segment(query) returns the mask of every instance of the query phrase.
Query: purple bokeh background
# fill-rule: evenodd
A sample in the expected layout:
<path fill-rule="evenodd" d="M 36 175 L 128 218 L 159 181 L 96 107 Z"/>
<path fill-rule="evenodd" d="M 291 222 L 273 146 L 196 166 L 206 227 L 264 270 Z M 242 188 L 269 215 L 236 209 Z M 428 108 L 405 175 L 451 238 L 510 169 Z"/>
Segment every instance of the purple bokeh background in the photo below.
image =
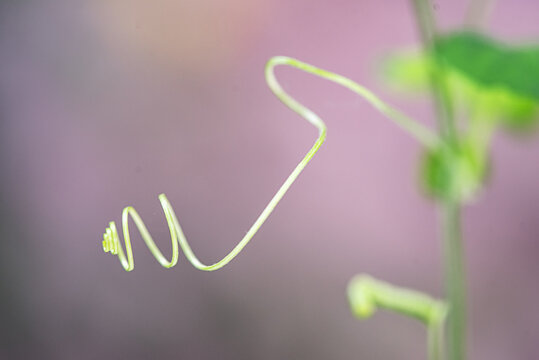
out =
<path fill-rule="evenodd" d="M 212 263 L 228 252 L 244 234 L 268 200 L 315 140 L 316 130 L 278 102 L 266 87 L 262 71 L 266 60 L 275 55 L 289 55 L 350 77 L 429 126 L 434 126 L 429 100 L 389 92 L 377 78 L 377 62 L 392 51 L 416 45 L 418 37 L 409 1 L 318 1 L 220 0 L 204 1 L 141 0 L 87 1 L 40 1 L 0 2 L 0 236 L 0 358 L 83 359 L 154 359 L 425 359 L 425 331 L 419 323 L 384 311 L 362 323 L 350 316 L 345 296 L 346 283 L 355 273 L 366 272 L 388 281 L 443 296 L 436 209 L 417 187 L 418 145 L 354 94 L 333 84 L 288 68 L 276 71 L 284 88 L 323 117 L 329 128 L 327 142 L 244 252 L 225 269 L 212 273 L 196 271 L 183 259 L 173 270 L 163 270 L 137 236 L 134 242 L 135 271 L 125 274 L 116 258 L 101 252 L 101 235 L 110 220 L 119 221 L 123 206 L 134 205 L 165 253 L 170 249 L 166 224 L 156 196 L 163 191 L 170 199 L 194 250 L 203 262 Z M 536 135 L 519 139 L 502 133 L 495 137 L 490 182 L 478 202 L 465 210 L 464 229 L 469 277 L 470 313 L 470 359 L 535 359 L 539 350 L 539 239 L 539 140 Z M 493 8 L 486 31 L 508 41 L 539 41 L 539 2 L 532 0 L 499 0 Z M 461 26 L 468 1 L 435 1 L 437 19 L 445 30 Z"/>

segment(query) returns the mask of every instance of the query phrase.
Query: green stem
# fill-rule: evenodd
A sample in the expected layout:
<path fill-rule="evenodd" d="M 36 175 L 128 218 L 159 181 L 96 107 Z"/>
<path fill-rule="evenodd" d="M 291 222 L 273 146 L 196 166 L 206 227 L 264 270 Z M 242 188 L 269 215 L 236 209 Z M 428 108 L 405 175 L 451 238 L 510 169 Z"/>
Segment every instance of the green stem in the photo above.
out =
<path fill-rule="evenodd" d="M 450 310 L 448 320 L 449 360 L 462 360 L 466 359 L 466 292 L 464 251 L 462 241 L 460 221 L 460 205 L 452 201 L 448 201 L 442 204 L 444 259 L 446 291 L 449 301 Z"/>
<path fill-rule="evenodd" d="M 450 310 L 448 316 L 449 360 L 466 360 L 466 293 L 464 263 L 460 223 L 460 204 L 450 199 L 444 199 L 441 205 L 443 229 L 443 251 L 445 274 L 445 286 Z M 435 20 L 427 0 L 412 0 L 421 36 L 426 50 L 432 53 L 437 64 L 436 71 L 431 72 L 431 86 L 441 135 L 445 142 L 450 144 L 456 142 L 458 136 L 455 124 L 450 93 L 447 84 L 442 62 L 437 58 L 433 42 L 436 36 L 436 29 Z"/>
<path fill-rule="evenodd" d="M 453 120 L 454 116 L 452 109 L 452 105 L 448 87 L 446 80 L 445 72 L 435 55 L 435 59 L 438 63 L 435 70 L 431 70 L 429 74 L 434 103 L 439 130 L 442 136 L 450 140 L 455 140 L 457 136 L 455 124 Z M 430 7 L 428 0 L 412 0 L 420 35 L 426 51 L 436 55 L 434 50 L 434 40 L 437 35 L 436 31 L 435 20 Z"/>
<path fill-rule="evenodd" d="M 465 26 L 478 29 L 482 28 L 487 22 L 489 16 L 494 5 L 495 0 L 470 0 L 469 3 L 464 22 Z"/>
<path fill-rule="evenodd" d="M 437 320 L 432 322 L 427 325 L 427 331 L 428 339 L 427 337 L 428 347 L 428 360 L 444 360 L 444 330 L 445 318 L 447 314 L 447 308 L 445 308 L 445 312 Z"/>

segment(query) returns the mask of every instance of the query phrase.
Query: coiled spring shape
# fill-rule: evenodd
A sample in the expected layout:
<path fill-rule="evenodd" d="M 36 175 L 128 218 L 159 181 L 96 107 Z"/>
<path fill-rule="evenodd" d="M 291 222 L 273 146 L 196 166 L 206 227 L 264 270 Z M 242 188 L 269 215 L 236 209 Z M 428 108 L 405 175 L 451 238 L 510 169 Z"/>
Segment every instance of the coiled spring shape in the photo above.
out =
<path fill-rule="evenodd" d="M 238 255 L 253 237 L 302 171 L 319 149 L 326 137 L 326 126 L 320 117 L 287 94 L 278 83 L 274 74 L 274 67 L 281 65 L 287 65 L 334 82 L 343 86 L 359 95 L 387 117 L 411 135 L 425 147 L 435 147 L 439 142 L 438 137 L 428 129 L 383 102 L 369 90 L 345 77 L 316 67 L 292 58 L 281 56 L 270 58 L 265 67 L 265 75 L 267 83 L 272 92 L 288 107 L 312 124 L 318 131 L 318 136 L 314 144 L 308 152 L 284 182 L 240 242 L 221 260 L 211 265 L 205 265 L 196 256 L 192 250 L 184 234 L 170 202 L 164 194 L 158 195 L 165 215 L 170 232 L 172 247 L 172 257 L 169 261 L 158 248 L 136 210 L 130 206 L 124 208 L 122 215 L 122 228 L 125 245 L 125 253 L 121 245 L 118 230 L 114 221 L 110 222 L 104 234 L 102 243 L 104 251 L 117 255 L 124 269 L 130 272 L 134 267 L 134 262 L 129 229 L 129 216 L 133 220 L 149 250 L 161 265 L 166 268 L 170 268 L 176 265 L 178 261 L 180 248 L 191 263 L 195 268 L 206 271 L 213 271 L 222 268 Z"/>

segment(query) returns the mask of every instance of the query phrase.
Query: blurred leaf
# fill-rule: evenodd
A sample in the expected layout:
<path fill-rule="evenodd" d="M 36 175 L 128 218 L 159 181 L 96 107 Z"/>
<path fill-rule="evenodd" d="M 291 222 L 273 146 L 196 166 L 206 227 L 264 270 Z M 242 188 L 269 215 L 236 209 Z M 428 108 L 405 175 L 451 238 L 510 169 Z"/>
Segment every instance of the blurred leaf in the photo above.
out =
<path fill-rule="evenodd" d="M 457 201 L 461 203 L 473 200 L 483 185 L 487 172 L 487 163 L 485 153 L 471 141 L 461 141 L 457 144 L 450 145 L 444 144 L 435 149 L 428 150 L 423 160 L 421 170 L 421 179 L 424 187 L 429 194 L 437 198 Z"/>
<path fill-rule="evenodd" d="M 477 33 L 467 32 L 460 32 L 441 37 L 435 43 L 436 54 L 447 64 L 475 82 L 485 87 L 492 88 L 502 88 L 511 93 L 539 101 L 539 47 L 509 47 Z"/>
<path fill-rule="evenodd" d="M 497 119 L 510 128 L 520 130 L 526 130 L 535 125 L 539 117 L 539 46 L 519 47 L 509 47 L 479 34 L 470 32 L 457 32 L 439 38 L 435 45 L 438 61 L 431 56 L 423 53 L 406 53 L 396 54 L 386 61 L 383 68 L 385 74 L 397 87 L 413 91 L 429 91 L 430 72 L 440 70 L 436 62 L 443 62 L 446 80 L 456 103 L 475 110 L 483 120 Z"/>
<path fill-rule="evenodd" d="M 388 85 L 395 87 L 399 90 L 410 91 L 424 91 L 428 90 L 430 85 L 429 72 L 433 67 L 431 58 L 417 52 L 404 52 L 402 53 L 394 54 L 383 61 L 382 66 L 382 71 L 386 78 L 389 80 Z"/>
<path fill-rule="evenodd" d="M 466 32 L 452 34 L 438 39 L 435 45 L 436 53 L 438 57 L 450 71 L 449 78 L 450 84 L 455 94 L 466 94 L 471 102 L 480 100 L 481 110 L 486 118 L 500 118 L 503 123 L 511 128 L 526 130 L 535 124 L 539 113 L 539 46 L 517 47 L 509 47 L 477 33 Z"/>

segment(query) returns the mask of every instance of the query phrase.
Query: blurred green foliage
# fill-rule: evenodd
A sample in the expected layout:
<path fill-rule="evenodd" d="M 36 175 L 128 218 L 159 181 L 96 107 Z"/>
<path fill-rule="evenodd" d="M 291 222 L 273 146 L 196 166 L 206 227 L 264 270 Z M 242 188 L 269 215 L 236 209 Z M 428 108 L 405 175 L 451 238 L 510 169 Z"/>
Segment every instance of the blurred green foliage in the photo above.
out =
<path fill-rule="evenodd" d="M 421 179 L 426 191 L 438 198 L 450 199 L 465 202 L 473 198 L 480 188 L 486 177 L 490 142 L 495 130 L 499 127 L 522 133 L 528 132 L 535 128 L 539 119 L 539 46 L 509 46 L 479 33 L 467 31 L 451 33 L 437 38 L 431 52 L 399 53 L 392 56 L 385 62 L 384 73 L 391 83 L 399 89 L 415 92 L 430 92 L 432 79 L 443 79 L 450 96 L 455 113 L 459 115 L 459 132 L 458 140 L 443 144 L 435 149 L 428 149 L 422 164 Z"/>
<path fill-rule="evenodd" d="M 421 168 L 421 178 L 423 187 L 429 194 L 441 199 L 462 202 L 468 201 L 474 198 L 484 183 L 487 173 L 487 163 L 485 153 L 472 142 L 464 140 L 454 144 L 445 144 L 434 149 L 427 150 L 424 156 Z"/>
<path fill-rule="evenodd" d="M 468 32 L 460 32 L 441 37 L 435 43 L 435 53 L 448 65 L 460 71 L 468 78 L 485 87 L 501 87 L 517 95 L 539 100 L 539 47 L 509 47 L 478 33 Z"/>

